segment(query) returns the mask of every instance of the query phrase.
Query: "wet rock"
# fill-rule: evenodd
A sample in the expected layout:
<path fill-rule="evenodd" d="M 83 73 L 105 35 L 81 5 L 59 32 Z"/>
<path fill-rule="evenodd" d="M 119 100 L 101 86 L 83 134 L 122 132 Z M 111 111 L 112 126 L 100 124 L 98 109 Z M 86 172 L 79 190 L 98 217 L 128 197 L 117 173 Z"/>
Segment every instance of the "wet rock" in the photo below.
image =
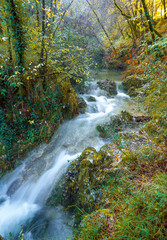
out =
<path fill-rule="evenodd" d="M 10 196 L 14 194 L 20 186 L 21 183 L 19 179 L 16 179 L 10 186 L 8 189 L 7 194 L 8 195 Z"/>
<path fill-rule="evenodd" d="M 80 113 L 84 114 L 87 107 L 87 104 L 83 98 L 79 97 L 78 100 L 79 113 Z"/>
<path fill-rule="evenodd" d="M 122 85 L 121 88 L 129 94 L 127 95 L 131 95 L 129 96 L 134 97 L 138 95 L 137 90 L 137 89 L 142 87 L 145 83 L 146 84 L 147 81 L 139 78 L 137 77 L 134 78 L 133 76 L 129 76 L 126 78 L 127 79 L 123 81 L 121 85 Z"/>
<path fill-rule="evenodd" d="M 110 122 L 109 123 L 105 123 L 97 126 L 96 128 L 100 134 L 100 137 L 105 138 L 111 138 L 115 135 L 114 134 L 119 132 L 123 130 L 127 127 L 132 127 L 134 126 L 133 117 L 126 111 L 122 111 L 121 114 L 113 116 L 110 118 Z"/>
<path fill-rule="evenodd" d="M 58 184 L 55 189 L 54 193 L 47 203 L 48 205 L 61 204 L 65 206 L 74 205 L 78 202 L 80 206 L 86 210 L 90 211 L 95 207 L 97 200 L 98 202 L 99 196 L 95 192 L 96 188 L 101 186 L 101 185 L 105 179 L 105 173 L 104 169 L 109 167 L 110 164 L 113 160 L 113 154 L 110 148 L 104 147 L 98 152 L 92 147 L 86 148 L 78 159 L 72 162 L 67 172 Z M 101 174 L 102 171 L 104 171 L 104 175 Z"/>
<path fill-rule="evenodd" d="M 1 196 L 0 194 L 0 204 L 6 201 L 6 197 L 5 196 Z"/>
<path fill-rule="evenodd" d="M 136 97 L 138 94 L 137 89 L 134 87 L 132 87 L 128 89 L 127 94 L 132 97 Z"/>
<path fill-rule="evenodd" d="M 106 79 L 105 81 L 98 81 L 97 83 L 100 88 L 104 90 L 108 93 L 108 96 L 112 96 L 117 94 L 116 85 L 116 83 L 114 81 Z"/>
<path fill-rule="evenodd" d="M 135 116 L 133 117 L 134 121 L 138 122 L 142 122 L 140 123 L 149 121 L 153 118 L 151 116 Z"/>
<path fill-rule="evenodd" d="M 90 102 L 96 102 L 96 101 L 95 97 L 91 96 L 90 96 L 86 99 Z"/>

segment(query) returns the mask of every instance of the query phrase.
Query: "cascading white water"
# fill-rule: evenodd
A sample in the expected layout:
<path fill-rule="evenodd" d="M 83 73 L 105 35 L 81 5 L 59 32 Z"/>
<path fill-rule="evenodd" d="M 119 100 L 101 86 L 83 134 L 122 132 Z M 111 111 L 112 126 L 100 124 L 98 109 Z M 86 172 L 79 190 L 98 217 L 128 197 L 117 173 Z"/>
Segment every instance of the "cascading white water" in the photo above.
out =
<path fill-rule="evenodd" d="M 107 98 L 102 90 L 98 89 L 96 82 L 93 82 L 91 91 L 87 94 L 82 95 L 88 106 L 85 114 L 81 114 L 74 119 L 63 123 L 53 137 L 51 141 L 48 145 L 43 145 L 31 153 L 21 166 L 12 173 L 6 176 L 0 183 L 0 234 L 8 240 L 10 231 L 13 236 L 17 235 L 22 226 L 28 225 L 32 221 L 34 225 L 28 229 L 24 239 L 34 239 L 30 229 L 36 228 L 36 239 L 41 239 L 38 235 L 38 228 L 41 229 L 40 224 L 42 224 L 42 228 L 45 229 L 43 237 L 51 237 L 56 240 L 64 240 L 71 236 L 71 230 L 63 221 L 67 217 L 61 208 L 51 209 L 45 209 L 45 202 L 51 191 L 62 175 L 67 169 L 69 162 L 77 158 L 86 147 L 91 146 L 99 150 L 102 145 L 104 145 L 104 141 L 98 137 L 98 133 L 96 130 L 96 126 L 101 123 L 108 121 L 111 116 L 119 113 L 120 111 L 125 109 L 126 103 L 125 99 L 130 97 L 118 89 L 118 93 L 116 97 L 112 98 Z M 45 221 L 38 224 L 34 223 L 36 218 L 41 220 L 42 213 L 47 219 L 47 225 Z M 88 102 L 88 96 L 92 96 L 97 100 L 94 102 Z"/>

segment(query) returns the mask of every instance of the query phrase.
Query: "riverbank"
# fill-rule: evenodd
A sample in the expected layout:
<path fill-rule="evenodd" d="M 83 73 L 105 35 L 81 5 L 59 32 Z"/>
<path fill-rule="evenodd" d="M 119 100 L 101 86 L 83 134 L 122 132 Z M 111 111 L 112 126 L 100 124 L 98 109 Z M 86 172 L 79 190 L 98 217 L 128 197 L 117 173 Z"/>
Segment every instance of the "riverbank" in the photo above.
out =
<path fill-rule="evenodd" d="M 117 120 L 112 120 L 106 125 L 100 126 L 101 137 L 105 137 L 110 138 L 111 143 L 103 146 L 100 151 L 90 148 L 85 149 L 81 156 L 75 161 L 73 161 L 64 179 L 64 186 L 60 185 L 61 192 L 63 197 L 61 202 L 66 208 L 71 209 L 75 214 L 74 239 L 78 240 L 111 239 L 165 239 L 167 236 L 167 228 L 166 221 L 167 213 L 166 209 L 167 199 L 167 193 L 166 184 L 167 180 L 166 169 L 167 162 L 166 137 L 167 129 L 166 120 L 166 105 L 167 101 L 166 94 L 166 76 L 167 72 L 166 65 L 166 39 L 164 35 L 164 39 L 158 41 L 153 45 L 144 46 L 137 54 L 129 52 L 130 59 L 126 56 L 127 69 L 123 74 L 123 88 L 133 97 L 137 97 L 138 101 L 142 102 L 143 106 L 149 117 L 148 122 L 144 120 L 142 126 L 139 125 L 137 130 L 131 126 L 126 131 L 121 127 L 127 120 L 120 116 Z M 113 131 L 114 126 L 118 128 Z"/>

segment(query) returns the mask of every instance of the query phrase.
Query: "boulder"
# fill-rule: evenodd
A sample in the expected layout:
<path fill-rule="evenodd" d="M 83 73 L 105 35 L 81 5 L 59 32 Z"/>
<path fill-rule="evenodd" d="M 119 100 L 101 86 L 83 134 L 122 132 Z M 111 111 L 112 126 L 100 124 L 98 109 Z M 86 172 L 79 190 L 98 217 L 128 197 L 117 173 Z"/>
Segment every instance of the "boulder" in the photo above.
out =
<path fill-rule="evenodd" d="M 99 125 L 96 128 L 100 134 L 100 137 L 105 138 L 113 138 L 114 134 L 119 132 L 123 130 L 127 127 L 129 126 L 133 126 L 133 117 L 126 111 L 122 111 L 121 114 L 113 116 L 110 118 L 110 122 Z"/>
<path fill-rule="evenodd" d="M 121 90 L 122 89 L 127 92 L 129 96 L 134 97 L 138 95 L 137 90 L 137 89 L 142 87 L 143 85 L 147 83 L 147 81 L 139 78 L 137 77 L 129 76 L 122 82 L 121 86 Z"/>
<path fill-rule="evenodd" d="M 108 95 L 108 96 L 112 96 L 117 94 L 116 85 L 116 83 L 112 80 L 105 79 L 107 80 L 103 81 L 98 81 L 97 83 L 98 85 L 101 89 L 106 91 Z"/>
<path fill-rule="evenodd" d="M 82 97 L 79 97 L 78 100 L 79 113 L 80 113 L 84 114 L 87 107 L 87 103 L 85 101 Z"/>
<path fill-rule="evenodd" d="M 91 96 L 90 95 L 87 99 L 87 101 L 92 102 L 96 102 L 96 101 L 95 97 Z"/>

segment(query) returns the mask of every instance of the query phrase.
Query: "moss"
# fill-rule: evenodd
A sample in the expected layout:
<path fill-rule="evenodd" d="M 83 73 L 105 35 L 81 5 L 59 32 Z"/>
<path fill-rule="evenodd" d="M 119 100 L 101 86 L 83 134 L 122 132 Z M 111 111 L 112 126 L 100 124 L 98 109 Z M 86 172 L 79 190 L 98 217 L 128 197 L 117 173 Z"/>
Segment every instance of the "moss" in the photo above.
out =
<path fill-rule="evenodd" d="M 121 85 L 122 85 L 123 90 L 127 92 L 130 96 L 134 97 L 137 96 L 137 90 L 135 89 L 141 88 L 145 83 L 146 85 L 147 81 L 136 77 L 134 78 L 133 76 L 129 76 L 126 78 L 127 79 L 123 81 Z"/>
<path fill-rule="evenodd" d="M 128 95 L 132 97 L 136 97 L 138 95 L 137 91 L 135 87 L 130 87 L 127 92 Z"/>
<path fill-rule="evenodd" d="M 107 145 L 98 152 L 92 147 L 85 149 L 81 155 L 77 160 L 72 162 L 67 172 L 63 178 L 59 183 L 56 188 L 51 198 L 48 202 L 48 204 L 54 204 L 60 203 L 67 207 L 67 206 L 76 206 L 80 208 L 85 211 L 92 211 L 95 207 L 97 199 L 96 193 L 96 188 L 100 186 L 104 180 L 101 176 L 101 172 L 110 165 L 113 160 L 113 153 Z M 62 193 L 63 199 L 59 202 L 58 200 L 60 195 L 57 193 Z M 73 210 L 76 207 L 72 207 Z"/>
<path fill-rule="evenodd" d="M 79 240 L 85 239 L 86 240 L 93 240 L 106 239 L 110 239 L 112 230 L 113 228 L 113 216 L 110 211 L 109 209 L 101 209 L 89 215 L 85 215 L 84 218 L 81 223 L 80 233 L 76 239 Z"/>
<path fill-rule="evenodd" d="M 105 81 L 98 81 L 97 83 L 99 87 L 103 90 L 105 90 L 108 94 L 108 96 L 112 96 L 117 94 L 116 85 L 116 83 L 114 81 L 106 79 Z"/>
<path fill-rule="evenodd" d="M 115 134 L 123 130 L 127 127 L 130 126 L 130 127 L 134 127 L 134 122 L 132 121 L 133 119 L 131 115 L 126 111 L 122 111 L 121 114 L 113 116 L 110 118 L 110 122 L 108 123 L 102 124 L 97 126 L 96 128 L 99 132 L 101 137 L 104 138 L 108 138 L 112 139 L 115 138 Z"/>
<path fill-rule="evenodd" d="M 90 95 L 87 99 L 87 101 L 92 102 L 96 102 L 96 101 L 95 97 L 91 96 Z"/>
<path fill-rule="evenodd" d="M 78 107 L 78 97 L 71 85 L 70 80 L 67 79 L 62 82 L 61 83 L 62 100 L 63 107 L 62 111 L 64 112 L 64 115 L 67 115 L 68 112 L 69 118 L 76 116 L 79 112 Z"/>
<path fill-rule="evenodd" d="M 83 98 L 79 97 L 78 99 L 78 103 L 79 111 L 80 113 L 84 114 L 87 106 L 87 104 Z"/>

